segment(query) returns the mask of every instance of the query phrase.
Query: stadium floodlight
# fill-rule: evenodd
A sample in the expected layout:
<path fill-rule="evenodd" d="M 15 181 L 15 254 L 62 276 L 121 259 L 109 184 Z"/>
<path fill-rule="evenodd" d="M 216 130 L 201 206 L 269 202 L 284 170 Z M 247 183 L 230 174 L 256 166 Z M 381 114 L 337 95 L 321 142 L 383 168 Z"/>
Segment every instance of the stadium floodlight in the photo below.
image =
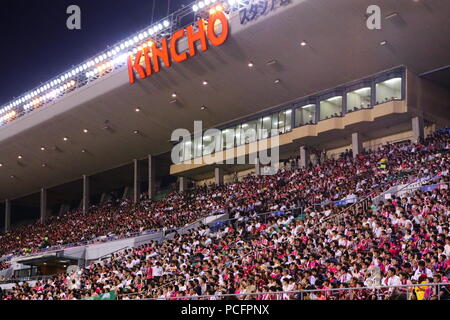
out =
<path fill-rule="evenodd" d="M 143 40 L 144 38 L 144 37 L 142 33 L 138 35 L 138 39 L 140 40 Z"/>
<path fill-rule="evenodd" d="M 158 30 L 162 30 L 163 28 L 163 26 L 160 22 L 158 25 Z"/>
<path fill-rule="evenodd" d="M 148 37 L 148 33 L 149 32 L 145 31 L 144 30 L 143 35 L 146 39 Z"/>
<path fill-rule="evenodd" d="M 121 44 L 120 45 L 120 50 L 123 50 L 125 48 L 125 44 L 123 43 Z"/>
<path fill-rule="evenodd" d="M 134 43 L 137 43 L 139 40 L 138 36 L 135 36 L 133 39 Z"/>
<path fill-rule="evenodd" d="M 235 5 L 237 2 L 237 0 L 228 0 L 228 4 L 231 6 Z"/>
<path fill-rule="evenodd" d="M 170 24 L 169 20 L 164 20 L 163 24 L 165 28 L 167 28 L 171 25 Z"/>
<path fill-rule="evenodd" d="M 198 4 L 199 9 L 205 8 L 204 7 L 205 5 L 203 1 L 200 1 Z"/>
<path fill-rule="evenodd" d="M 210 5 L 211 1 L 209 0 L 204 0 L 204 2 L 206 6 Z"/>
<path fill-rule="evenodd" d="M 199 9 L 198 5 L 196 4 L 194 4 L 192 8 L 194 12 L 197 12 Z"/>

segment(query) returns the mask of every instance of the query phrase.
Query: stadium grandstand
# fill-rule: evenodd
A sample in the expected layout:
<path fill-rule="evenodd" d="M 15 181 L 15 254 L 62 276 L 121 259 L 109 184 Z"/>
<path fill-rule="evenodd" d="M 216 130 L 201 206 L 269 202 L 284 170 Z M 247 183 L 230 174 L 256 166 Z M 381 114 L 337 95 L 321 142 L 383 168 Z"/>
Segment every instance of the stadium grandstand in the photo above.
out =
<path fill-rule="evenodd" d="M 450 44 L 448 40 L 450 1 L 377 0 L 204 0 L 191 2 L 87 60 L 0 107 L 0 300 L 446 300 L 450 299 Z M 370 29 L 372 1 L 381 9 L 380 28 Z"/>

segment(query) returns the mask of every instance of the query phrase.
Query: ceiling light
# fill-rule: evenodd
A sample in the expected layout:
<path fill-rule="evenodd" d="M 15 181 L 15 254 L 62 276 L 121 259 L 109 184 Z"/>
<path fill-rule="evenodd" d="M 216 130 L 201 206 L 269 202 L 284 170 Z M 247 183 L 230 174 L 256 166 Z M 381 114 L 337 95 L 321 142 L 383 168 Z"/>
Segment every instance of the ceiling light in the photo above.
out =
<path fill-rule="evenodd" d="M 203 84 L 205 87 L 208 83 L 205 79 L 202 84 Z"/>
<path fill-rule="evenodd" d="M 18 159 L 22 159 L 22 155 L 20 155 L 19 154 Z"/>
<path fill-rule="evenodd" d="M 64 141 L 68 141 L 68 138 L 66 137 L 63 138 Z"/>
<path fill-rule="evenodd" d="M 140 133 L 139 130 L 134 130 L 133 133 L 135 134 L 139 134 Z"/>
<path fill-rule="evenodd" d="M 88 129 L 83 129 L 83 131 L 84 133 L 88 133 Z"/>
<path fill-rule="evenodd" d="M 387 41 L 381 41 L 380 44 L 381 46 L 385 46 L 387 43 Z"/>
<path fill-rule="evenodd" d="M 249 66 L 250 68 L 254 66 L 252 62 L 249 62 L 248 64 L 248 68 Z"/>
<path fill-rule="evenodd" d="M 300 44 L 302 46 L 306 46 L 307 44 L 307 42 L 303 40 Z"/>
<path fill-rule="evenodd" d="M 208 108 L 205 106 L 201 106 L 201 110 L 206 110 Z"/>
<path fill-rule="evenodd" d="M 280 79 L 277 79 L 273 82 L 276 84 L 280 83 Z"/>
<path fill-rule="evenodd" d="M 172 93 L 172 97 L 175 98 L 177 97 L 177 94 L 176 93 Z"/>
<path fill-rule="evenodd" d="M 365 88 L 358 89 L 354 91 L 354 93 L 359 94 L 363 93 L 370 90 L 370 87 L 363 87 Z"/>
<path fill-rule="evenodd" d="M 46 163 L 42 163 L 42 167 L 46 167 L 48 165 Z"/>
<path fill-rule="evenodd" d="M 81 151 L 82 153 L 86 153 L 86 149 L 82 149 Z"/>
<path fill-rule="evenodd" d="M 42 145 L 40 149 L 42 150 L 40 151 L 45 151 L 45 147 L 43 146 Z"/>
<path fill-rule="evenodd" d="M 0 163 L 0 167 L 4 166 L 2 165 L 4 164 Z"/>
<path fill-rule="evenodd" d="M 140 112 L 141 110 L 138 106 L 135 110 L 135 112 Z"/>

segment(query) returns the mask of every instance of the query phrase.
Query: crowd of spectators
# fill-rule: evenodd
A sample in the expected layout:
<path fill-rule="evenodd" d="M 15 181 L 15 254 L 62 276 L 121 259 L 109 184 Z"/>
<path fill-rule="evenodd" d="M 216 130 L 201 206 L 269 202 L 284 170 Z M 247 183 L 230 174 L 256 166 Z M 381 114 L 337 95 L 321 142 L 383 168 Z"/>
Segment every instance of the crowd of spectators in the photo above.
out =
<path fill-rule="evenodd" d="M 50 222 L 51 227 L 42 229 L 40 235 L 48 245 L 65 241 L 60 237 L 65 233 L 73 242 L 110 233 L 119 234 L 159 227 L 178 227 L 204 216 L 216 213 L 229 213 L 236 222 L 217 231 L 204 227 L 160 244 L 153 243 L 114 254 L 110 259 L 92 264 L 86 268 L 70 275 L 60 275 L 44 283 L 39 282 L 32 287 L 25 284 L 18 285 L 5 299 L 82 299 L 115 290 L 120 299 L 145 298 L 186 299 L 193 296 L 210 295 L 215 299 L 221 294 L 270 292 L 262 299 L 278 298 L 291 299 L 298 298 L 297 294 L 276 295 L 271 292 L 317 289 L 342 288 L 338 295 L 332 292 L 304 294 L 304 299 L 377 299 L 413 297 L 420 299 L 436 299 L 435 287 L 414 287 L 412 292 L 401 290 L 365 290 L 345 291 L 348 287 L 435 282 L 447 282 L 450 254 L 448 172 L 450 165 L 450 142 L 448 134 L 436 133 L 419 143 L 388 144 L 375 151 L 361 154 L 354 158 L 349 151 L 336 160 L 327 160 L 307 168 L 283 169 L 273 176 L 248 176 L 239 182 L 221 186 L 199 188 L 186 193 L 174 193 L 162 201 L 143 201 L 135 206 L 126 201 L 94 208 L 85 215 L 73 213 Z M 395 197 L 377 205 L 354 206 L 340 214 L 340 220 L 325 220 L 339 213 L 339 208 L 332 205 L 332 201 L 367 196 L 372 198 L 393 185 L 414 178 L 436 176 L 441 183 L 437 189 L 402 197 Z M 256 214 L 275 210 L 280 216 L 262 220 Z M 306 217 L 293 215 L 293 208 L 303 207 Z M 86 221 L 95 221 L 89 230 L 79 230 Z M 448 298 L 448 286 L 439 289 L 442 298 Z M 63 222 L 66 230 L 56 232 Z M 6 239 L 14 239 L 14 233 Z M 5 251 L 10 253 L 12 246 Z"/>
<path fill-rule="evenodd" d="M 395 183 L 399 183 L 411 176 L 427 175 L 431 172 L 439 172 L 441 158 L 434 155 L 449 147 L 448 134 L 436 133 L 421 143 L 412 145 L 408 143 L 386 145 L 373 152 L 360 154 L 354 159 L 350 151 L 345 153 L 337 160 L 332 159 L 320 161 L 317 165 L 295 170 L 281 170 L 278 174 L 270 176 L 247 176 L 242 181 L 222 186 L 201 187 L 186 193 L 171 192 L 165 199 L 158 201 L 144 200 L 135 205 L 129 200 L 118 200 L 91 207 L 85 214 L 79 210 L 60 216 L 51 217 L 49 221 L 22 226 L 9 233 L 0 236 L 0 255 L 11 254 L 27 254 L 37 252 L 47 247 L 84 242 L 106 236 L 125 235 L 151 229 L 180 227 L 211 214 L 226 213 L 243 210 L 254 210 L 260 212 L 270 211 L 280 207 L 280 203 L 286 207 L 302 207 L 310 205 L 318 205 L 326 201 L 335 201 L 346 198 L 354 198 L 379 193 Z M 382 163 L 383 159 L 388 161 L 388 165 Z M 329 210 L 338 210 L 330 206 Z"/>

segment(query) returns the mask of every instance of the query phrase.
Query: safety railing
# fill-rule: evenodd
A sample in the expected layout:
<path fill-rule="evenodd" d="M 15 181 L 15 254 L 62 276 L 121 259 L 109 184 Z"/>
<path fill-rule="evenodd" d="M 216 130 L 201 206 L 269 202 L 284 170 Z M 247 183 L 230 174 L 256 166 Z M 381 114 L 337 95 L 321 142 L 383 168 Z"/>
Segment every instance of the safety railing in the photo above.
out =
<path fill-rule="evenodd" d="M 424 284 L 414 284 L 390 286 L 357 287 L 343 288 L 315 289 L 294 291 L 245 293 L 190 296 L 167 297 L 151 298 L 142 298 L 142 300 L 370 300 L 450 300 L 450 283 L 428 283 Z M 138 292 L 134 297 L 139 294 Z M 132 296 L 126 296 L 132 298 Z"/>

